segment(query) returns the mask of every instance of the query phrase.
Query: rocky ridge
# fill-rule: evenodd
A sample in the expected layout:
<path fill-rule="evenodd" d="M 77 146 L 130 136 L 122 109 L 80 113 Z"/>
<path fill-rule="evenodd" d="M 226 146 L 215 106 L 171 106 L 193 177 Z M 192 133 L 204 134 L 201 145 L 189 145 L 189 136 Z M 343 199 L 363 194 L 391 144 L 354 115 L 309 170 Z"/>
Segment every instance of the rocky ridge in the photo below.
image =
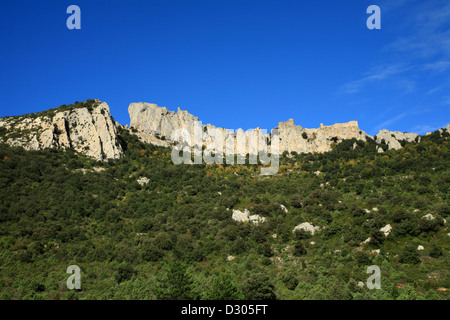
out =
<path fill-rule="evenodd" d="M 207 124 L 202 124 L 200 133 L 192 128 L 200 120 L 188 112 L 180 109 L 176 112 L 170 111 L 166 108 L 150 103 L 131 103 L 128 109 L 130 117 L 130 126 L 124 126 L 115 122 L 110 113 L 109 106 L 104 102 L 97 100 L 88 101 L 68 106 L 63 106 L 38 113 L 20 116 L 0 118 L 0 141 L 15 146 L 20 146 L 30 150 L 36 150 L 48 148 L 59 148 L 64 149 L 71 148 L 98 160 L 115 159 L 120 158 L 122 152 L 117 131 L 118 126 L 138 136 L 141 141 L 160 146 L 169 147 L 174 145 L 179 140 L 172 135 L 178 129 L 187 129 L 196 143 L 200 142 L 202 146 L 207 146 L 213 142 L 215 138 L 213 133 L 216 129 L 224 139 L 223 144 L 224 148 L 228 148 L 225 143 L 230 137 L 234 142 L 234 154 L 257 154 L 260 145 L 266 139 L 271 140 L 271 134 L 259 128 L 245 131 L 241 129 L 233 131 Z M 353 121 L 326 126 L 321 124 L 319 128 L 304 128 L 300 125 L 296 125 L 293 119 L 278 124 L 279 146 L 279 153 L 287 152 L 308 153 L 323 153 L 331 150 L 334 144 L 338 143 L 345 139 L 353 139 L 362 140 L 373 139 L 384 148 L 378 146 L 378 153 L 388 149 L 399 149 L 407 142 L 420 142 L 420 135 L 413 133 L 392 132 L 387 130 L 380 130 L 376 136 L 372 137 L 360 129 L 357 122 Z M 255 145 L 239 145 L 236 141 L 238 134 L 242 134 L 251 141 L 256 141 Z M 450 132 L 450 124 L 446 129 Z M 268 148 L 270 152 L 270 141 Z"/>
<path fill-rule="evenodd" d="M 368 138 L 373 139 L 378 143 L 387 145 L 387 149 L 400 149 L 404 141 L 411 142 L 420 142 L 420 135 L 413 133 L 403 133 L 396 131 L 381 130 L 374 138 L 358 128 L 358 121 L 353 121 L 326 126 L 321 124 L 319 128 L 305 128 L 296 124 L 292 118 L 287 121 L 280 122 L 277 127 L 280 139 L 279 148 L 280 154 L 284 152 L 311 153 L 323 153 L 331 150 L 333 145 L 345 139 L 354 139 L 366 141 Z M 198 118 L 179 108 L 177 112 L 169 111 L 164 107 L 159 107 L 155 104 L 139 102 L 141 103 L 131 103 L 129 107 L 130 121 L 130 128 L 140 137 L 142 141 L 159 145 L 169 146 L 175 142 L 171 134 L 178 129 L 185 128 L 194 136 L 193 127 Z M 235 132 L 222 128 L 218 128 L 210 124 L 202 125 L 202 144 L 207 145 L 215 139 L 210 133 L 210 129 L 218 129 L 222 134 L 225 140 L 231 136 L 235 137 L 237 132 L 243 132 L 250 138 L 254 138 L 258 142 L 253 148 L 239 149 L 236 142 L 234 153 L 256 153 L 263 139 L 270 137 L 270 133 L 265 132 L 259 128 L 246 131 L 239 129 Z M 381 146 L 378 151 L 383 152 Z"/>
<path fill-rule="evenodd" d="M 117 130 L 115 122 L 110 114 L 109 106 L 105 103 L 98 100 L 87 100 L 89 101 L 69 106 L 65 106 L 38 113 L 21 116 L 0 118 L 0 125 L 1 131 L 0 140 L 10 145 L 23 147 L 28 150 L 38 150 L 48 148 L 56 148 L 65 149 L 72 148 L 76 151 L 98 160 L 115 159 L 119 158 L 122 153 L 122 149 L 118 141 Z"/>

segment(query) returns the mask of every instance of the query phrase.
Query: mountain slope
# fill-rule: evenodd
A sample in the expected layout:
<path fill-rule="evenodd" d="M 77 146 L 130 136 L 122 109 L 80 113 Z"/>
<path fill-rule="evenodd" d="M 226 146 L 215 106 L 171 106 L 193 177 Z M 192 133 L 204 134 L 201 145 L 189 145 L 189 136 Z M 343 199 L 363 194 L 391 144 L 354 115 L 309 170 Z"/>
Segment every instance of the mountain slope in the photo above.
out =
<path fill-rule="evenodd" d="M 56 148 L 67 149 L 72 148 L 77 151 L 99 160 L 108 159 L 115 159 L 119 158 L 122 152 L 121 147 L 118 143 L 116 126 L 107 104 L 98 100 L 87 100 L 89 101 L 73 104 L 75 105 L 64 106 L 38 113 L 12 117 L 0 118 L 0 141 L 7 143 L 13 146 L 21 146 L 29 150 L 38 150 L 48 148 Z"/>
<path fill-rule="evenodd" d="M 179 109 L 175 112 L 170 111 L 163 107 L 148 103 L 131 103 L 129 107 L 130 121 L 130 127 L 118 124 L 112 118 L 107 104 L 98 100 L 90 100 L 83 102 L 52 109 L 38 113 L 12 117 L 0 118 L 0 140 L 13 146 L 21 146 L 29 150 L 36 150 L 50 148 L 72 149 L 99 160 L 116 159 L 121 156 L 122 150 L 117 138 L 117 128 L 121 127 L 138 136 L 141 141 L 164 147 L 173 146 L 177 141 L 173 139 L 172 135 L 177 129 L 186 128 L 194 137 L 194 125 L 199 122 L 198 118 L 185 111 Z M 360 129 L 357 122 L 353 121 L 326 126 L 322 124 L 316 129 L 309 129 L 295 124 L 293 118 L 288 121 L 280 122 L 277 128 L 279 133 L 279 153 L 287 152 L 304 153 L 321 153 L 330 151 L 335 144 L 350 139 L 362 140 L 373 139 L 379 144 L 374 146 L 378 152 L 393 149 L 398 149 L 408 142 L 420 142 L 420 136 L 414 133 L 391 132 L 387 130 L 381 130 L 376 136 L 372 137 Z M 205 146 L 213 142 L 215 138 L 213 130 L 218 130 L 224 139 L 223 150 L 225 155 L 227 150 L 225 140 L 230 139 L 234 142 L 234 154 L 257 154 L 264 139 L 273 139 L 271 132 L 265 132 L 260 128 L 244 131 L 240 129 L 233 131 L 207 124 L 202 125 L 200 143 Z M 242 132 L 249 141 L 256 140 L 256 145 L 240 145 L 236 137 L 236 132 Z"/>
<path fill-rule="evenodd" d="M 450 164 L 449 133 L 445 130 L 425 136 L 420 143 L 406 143 L 402 149 L 377 153 L 374 141 L 345 140 L 324 154 L 284 154 L 280 160 L 280 175 L 260 176 L 258 165 L 174 165 L 170 158 L 170 149 L 143 143 L 125 130 L 119 129 L 119 136 L 124 152 L 121 158 L 113 161 L 99 162 L 71 151 L 48 150 L 34 151 L 0 144 L 0 299 L 157 299 L 177 292 L 164 279 L 177 269 L 191 279 L 190 285 L 180 284 L 183 296 L 205 299 L 223 298 L 220 288 L 232 288 L 236 298 L 254 299 L 263 295 L 283 299 L 448 299 L 449 279 Z M 65 286 L 67 265 L 77 264 L 82 269 L 82 291 L 68 291 Z M 365 285 L 369 265 L 378 265 L 382 271 L 381 290 L 369 290 Z M 266 218 L 264 224 L 242 223 L 232 220 L 233 210 L 246 211 Z M 313 234 L 292 232 L 305 222 L 320 228 Z M 393 227 L 388 235 L 379 232 L 387 225 Z"/>

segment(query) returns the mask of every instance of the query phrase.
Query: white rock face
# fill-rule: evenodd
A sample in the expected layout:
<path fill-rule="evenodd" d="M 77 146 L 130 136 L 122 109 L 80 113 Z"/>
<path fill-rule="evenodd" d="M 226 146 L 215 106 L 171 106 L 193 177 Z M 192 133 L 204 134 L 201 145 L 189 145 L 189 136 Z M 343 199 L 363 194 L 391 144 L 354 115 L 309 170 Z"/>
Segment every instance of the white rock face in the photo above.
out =
<path fill-rule="evenodd" d="M 97 172 L 97 173 L 105 171 L 105 168 L 99 167 L 93 167 L 92 170 L 87 169 L 83 168 L 73 170 L 75 171 L 79 171 L 83 173 L 84 174 L 88 172 Z"/>
<path fill-rule="evenodd" d="M 232 218 L 232 220 L 239 222 L 248 222 L 249 220 L 250 212 L 246 208 L 243 213 L 242 211 L 233 209 Z"/>
<path fill-rule="evenodd" d="M 392 230 L 392 226 L 389 224 L 379 230 L 382 232 L 383 232 L 386 237 L 389 235 Z"/>
<path fill-rule="evenodd" d="M 249 221 L 250 221 L 255 224 L 257 224 L 261 223 L 266 222 L 266 218 L 264 217 L 262 217 L 258 215 L 250 215 L 249 217 Z"/>
<path fill-rule="evenodd" d="M 397 150 L 403 147 L 401 145 L 400 140 L 405 140 L 408 142 L 414 142 L 418 136 L 420 140 L 420 135 L 413 133 L 404 133 L 396 131 L 392 132 L 388 130 L 384 129 L 379 131 L 376 137 L 375 141 L 378 143 L 382 143 L 382 139 L 387 144 L 389 149 L 393 149 Z"/>
<path fill-rule="evenodd" d="M 164 107 L 160 107 L 155 104 L 139 102 L 129 104 L 130 124 L 131 129 L 142 141 L 168 147 L 179 139 L 173 137 L 174 130 L 185 129 L 190 133 L 192 145 L 199 144 L 206 146 L 210 145 L 216 141 L 215 136 L 215 131 L 220 134 L 223 151 L 228 150 L 232 153 L 244 155 L 248 153 L 253 154 L 258 154 L 259 147 L 269 136 L 259 128 L 251 130 L 245 131 L 241 129 L 234 131 L 216 127 L 210 124 L 201 125 L 201 133 L 194 130 L 195 125 L 199 122 L 198 118 L 179 108 L 177 112 L 170 111 Z M 228 149 L 225 141 L 233 140 L 235 144 Z M 239 136 L 253 142 L 247 144 L 242 140 L 242 144 Z"/>
<path fill-rule="evenodd" d="M 148 184 L 149 180 L 150 182 L 149 178 L 145 177 L 141 177 L 136 181 L 142 186 Z"/>
<path fill-rule="evenodd" d="M 436 218 L 431 214 L 427 214 L 423 216 L 422 215 L 422 219 L 429 220 L 433 220 Z"/>
<path fill-rule="evenodd" d="M 321 124 L 319 128 L 315 129 L 307 129 L 295 124 L 293 119 L 278 124 L 278 128 L 280 136 L 280 153 L 286 151 L 290 152 L 294 151 L 298 153 L 321 153 L 329 151 L 332 149 L 332 145 L 345 139 L 349 139 L 354 138 L 365 141 L 368 136 L 367 134 L 359 129 L 357 121 L 351 121 L 347 123 L 339 123 L 328 126 Z"/>
<path fill-rule="evenodd" d="M 56 109 L 50 114 L 34 114 L 15 117 L 0 118 L 0 128 L 6 129 L 7 134 L 2 134 L 0 141 L 15 146 L 20 146 L 30 150 L 36 150 L 46 148 L 72 148 L 98 160 L 115 159 L 121 157 L 122 151 L 117 139 L 117 128 L 120 127 L 139 137 L 142 141 L 160 146 L 168 147 L 178 140 L 171 136 L 176 129 L 186 128 L 194 137 L 193 126 L 200 120 L 188 112 L 178 108 L 178 112 L 173 112 L 164 107 L 160 107 L 155 104 L 142 102 L 130 104 L 128 109 L 130 116 L 130 127 L 117 124 L 111 117 L 108 105 L 95 99 L 94 108 L 80 107 L 65 111 Z M 360 130 L 356 121 L 325 126 L 321 123 L 319 128 L 309 129 L 295 124 L 293 119 L 279 123 L 277 128 L 279 132 L 279 153 L 287 152 L 308 153 L 323 153 L 331 150 L 334 144 L 346 139 L 354 138 L 365 141 L 371 136 Z M 233 147 L 223 143 L 224 152 L 232 150 L 235 154 L 257 154 L 262 143 L 267 139 L 273 138 L 270 133 L 258 128 L 245 131 L 241 129 L 235 131 L 217 127 L 208 124 L 201 127 L 201 133 L 196 132 L 195 136 L 203 135 L 199 142 L 204 146 L 208 146 L 215 141 L 214 130 L 220 133 L 224 141 L 234 141 Z M 401 140 L 412 142 L 417 140 L 418 135 L 413 133 L 391 132 L 387 130 L 381 130 L 376 137 L 376 142 L 381 143 L 383 139 L 389 149 L 401 149 Z M 249 141 L 253 141 L 250 145 L 242 140 L 240 144 L 238 136 L 242 136 Z M 267 152 L 271 150 L 271 143 L 268 143 Z M 445 128 L 450 132 L 450 124 Z M 378 147 L 378 152 L 383 152 L 382 148 Z"/>
<path fill-rule="evenodd" d="M 188 129 L 193 127 L 194 123 L 199 119 L 186 111 L 182 111 L 179 107 L 177 113 L 168 110 L 164 107 L 160 107 L 155 104 L 139 102 L 141 103 L 131 103 L 128 109 L 130 117 L 130 127 L 137 130 L 137 134 L 144 142 L 154 143 L 159 140 L 162 145 L 169 145 L 172 133 L 176 129 L 184 128 Z"/>
<path fill-rule="evenodd" d="M 298 230 L 302 230 L 308 232 L 312 235 L 314 235 L 316 231 L 320 230 L 320 227 L 312 225 L 312 224 L 308 222 L 304 222 L 296 226 L 293 230 L 293 232 L 297 231 Z"/>
<path fill-rule="evenodd" d="M 58 108 L 53 111 L 14 117 L 8 117 L 0 119 L 0 126 L 6 129 L 7 133 L 3 141 L 13 146 L 21 146 L 28 150 L 38 150 L 48 148 L 59 148 L 64 149 L 73 148 L 74 150 L 99 160 L 112 159 L 116 159 L 120 157 L 122 153 L 121 147 L 117 139 L 117 133 L 115 124 L 110 114 L 109 106 L 106 103 L 95 100 L 95 104 L 91 108 L 85 107 L 75 108 L 71 110 L 59 111 Z"/>
<path fill-rule="evenodd" d="M 420 244 L 417 248 L 417 250 L 421 251 L 424 250 L 424 247 L 421 245 Z"/>
<path fill-rule="evenodd" d="M 232 220 L 239 222 L 249 222 L 249 221 L 255 224 L 261 223 L 267 221 L 265 217 L 262 217 L 258 215 L 250 215 L 249 209 L 245 209 L 242 213 L 242 211 L 233 209 Z"/>
<path fill-rule="evenodd" d="M 283 122 L 279 122 L 278 126 L 280 142 L 279 147 L 280 154 L 284 152 L 311 153 L 323 153 L 331 150 L 333 145 L 345 139 L 355 139 L 366 141 L 368 137 L 373 138 L 359 129 L 357 121 L 353 121 L 326 126 L 322 124 L 316 129 L 308 129 L 295 124 L 293 119 Z M 168 146 L 172 143 L 172 132 L 177 129 L 185 128 L 194 136 L 193 127 L 198 118 L 179 108 L 177 112 L 170 111 L 166 108 L 150 103 L 139 102 L 130 104 L 129 109 L 131 129 L 142 141 L 159 145 Z M 225 140 L 231 136 L 235 139 L 234 153 L 239 154 L 247 153 L 256 154 L 260 143 L 269 136 L 259 128 L 246 131 L 239 129 L 234 132 L 208 124 L 202 126 L 202 145 L 209 145 L 214 139 L 208 130 L 217 128 Z M 382 129 L 377 137 L 378 141 L 385 140 L 390 149 L 402 147 L 397 140 L 405 139 L 412 142 L 418 135 L 405 133 L 384 131 Z M 244 133 L 249 140 L 254 139 L 258 142 L 252 147 L 245 146 L 240 150 L 235 138 L 237 133 Z M 382 152 L 381 147 L 377 152 Z"/>

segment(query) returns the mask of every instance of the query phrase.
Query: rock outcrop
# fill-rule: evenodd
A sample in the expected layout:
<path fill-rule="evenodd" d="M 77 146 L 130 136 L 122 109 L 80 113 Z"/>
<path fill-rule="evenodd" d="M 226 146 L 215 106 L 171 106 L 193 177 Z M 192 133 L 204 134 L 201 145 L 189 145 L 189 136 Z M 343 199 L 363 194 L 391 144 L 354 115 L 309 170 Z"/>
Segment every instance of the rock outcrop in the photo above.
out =
<path fill-rule="evenodd" d="M 420 135 L 413 133 L 404 133 L 396 131 L 392 132 L 385 129 L 384 130 L 380 130 L 378 134 L 373 138 L 378 143 L 383 143 L 387 145 L 389 149 L 393 149 L 397 150 L 402 148 L 402 141 L 411 142 L 420 142 Z"/>
<path fill-rule="evenodd" d="M 230 139 L 236 141 L 237 135 L 241 134 L 251 141 L 256 141 L 255 144 L 240 145 L 236 143 L 231 151 L 235 154 L 257 154 L 260 146 L 265 138 L 267 138 L 267 134 L 258 128 L 252 130 L 244 131 L 240 129 L 233 131 L 222 128 L 209 124 L 203 125 L 198 118 L 179 108 L 177 112 L 170 111 L 165 107 L 160 107 L 155 104 L 139 102 L 141 103 L 131 103 L 128 108 L 130 117 L 130 131 L 135 134 L 144 142 L 150 143 L 161 146 L 169 146 L 178 140 L 173 138 L 173 134 L 176 130 L 185 129 L 190 133 L 192 146 L 197 145 L 201 151 L 201 146 L 207 146 L 211 144 L 215 141 L 215 136 L 214 131 L 218 132 L 222 138 L 222 146 L 226 148 L 226 141 Z M 195 132 L 194 126 L 199 125 L 199 132 Z"/>
<path fill-rule="evenodd" d="M 320 231 L 320 227 L 312 225 L 312 224 L 308 222 L 304 222 L 296 226 L 293 230 L 294 234 L 297 230 L 302 231 L 304 231 L 309 233 L 312 235 L 314 235 L 316 231 Z"/>
<path fill-rule="evenodd" d="M 141 103 L 131 103 L 128 109 L 130 117 L 130 127 L 137 129 L 138 132 L 145 133 L 151 133 L 162 140 L 170 138 L 174 130 L 182 128 L 191 128 L 198 119 L 198 118 L 178 108 L 178 112 L 169 111 L 166 107 L 160 107 L 155 104 L 149 103 Z"/>
<path fill-rule="evenodd" d="M 294 119 L 279 123 L 277 128 L 279 133 L 279 153 L 287 152 L 308 153 L 323 153 L 331 150 L 333 145 L 345 139 L 354 139 L 366 141 L 369 137 L 380 144 L 384 143 L 391 149 L 398 149 L 402 147 L 402 141 L 413 142 L 420 138 L 417 134 L 411 133 L 391 132 L 387 130 L 381 130 L 376 137 L 370 136 L 359 128 L 357 121 L 353 121 L 326 126 L 321 124 L 319 128 L 308 129 L 294 123 Z M 130 121 L 130 129 L 144 142 L 165 146 L 169 146 L 175 142 L 171 135 L 175 130 L 183 128 L 188 130 L 192 137 L 196 136 L 193 127 L 200 119 L 179 108 L 177 112 L 170 111 L 164 107 L 160 107 L 155 104 L 139 102 L 141 103 L 131 103 L 129 107 Z M 245 131 L 241 129 L 234 131 L 216 127 L 210 124 L 201 125 L 201 135 L 200 142 L 203 146 L 207 146 L 214 141 L 214 137 L 211 133 L 216 128 L 224 139 L 223 147 L 228 138 L 232 137 L 234 141 L 234 154 L 256 154 L 265 139 L 270 139 L 270 132 L 266 132 L 259 128 Z M 253 146 L 243 146 L 236 143 L 236 134 L 245 134 L 249 141 L 257 141 Z M 382 148 L 378 147 L 377 152 L 383 152 Z M 197 144 L 192 141 L 192 145 Z"/>
<path fill-rule="evenodd" d="M 57 148 L 66 149 L 71 148 L 97 160 L 116 159 L 120 157 L 122 153 L 122 149 L 118 141 L 115 123 L 110 114 L 109 106 L 105 103 L 97 100 L 88 100 L 88 101 L 69 106 L 65 106 L 38 113 L 12 117 L 0 118 L 0 127 L 2 131 L 0 138 L 2 142 L 8 143 L 13 146 L 21 146 L 28 150 L 36 150 L 48 148 Z"/>
<path fill-rule="evenodd" d="M 150 180 L 149 178 L 145 177 L 139 177 L 141 178 L 137 179 L 138 184 L 142 186 L 147 185 Z"/>
<path fill-rule="evenodd" d="M 293 118 L 288 121 L 279 123 L 278 128 L 280 135 L 280 153 L 286 151 L 290 152 L 294 151 L 298 153 L 323 153 L 331 150 L 333 143 L 338 143 L 345 139 L 350 139 L 354 138 L 365 141 L 369 135 L 359 129 L 357 121 L 351 121 L 347 123 L 340 123 L 328 126 L 321 124 L 319 128 L 315 129 L 306 129 L 301 126 L 295 124 Z"/>
<path fill-rule="evenodd" d="M 178 108 L 178 112 L 169 111 L 167 108 L 157 106 L 156 104 L 139 102 L 141 103 L 131 103 L 128 108 L 130 119 L 130 127 L 133 133 L 137 135 L 142 141 L 161 146 L 169 146 L 171 141 L 172 134 L 175 130 L 183 128 L 190 130 L 199 119 L 185 111 Z"/>
<path fill-rule="evenodd" d="M 422 219 L 429 220 L 433 220 L 436 218 L 431 214 L 427 214 L 423 216 L 422 215 Z"/>
<path fill-rule="evenodd" d="M 273 138 L 272 133 L 258 128 L 245 131 L 241 129 L 235 131 L 217 127 L 210 124 L 202 125 L 198 118 L 180 108 L 175 112 L 151 103 L 133 103 L 129 104 L 130 126 L 123 126 L 115 122 L 112 118 L 107 104 L 97 100 L 89 100 L 75 105 L 65 106 L 38 113 L 0 119 L 0 141 L 15 146 L 20 146 L 30 150 L 50 148 L 71 148 L 98 160 L 115 159 L 121 157 L 122 151 L 116 132 L 119 127 L 137 135 L 141 141 L 160 146 L 169 147 L 178 143 L 179 139 L 174 133 L 181 129 L 186 129 L 191 137 L 191 146 L 197 145 L 197 152 L 201 153 L 202 147 L 208 147 L 217 141 L 217 136 L 224 140 L 219 144 L 226 155 L 233 153 L 240 155 L 250 154 L 255 155 L 266 145 L 267 151 L 271 152 Z M 377 152 L 383 152 L 387 149 L 400 149 L 405 142 L 420 142 L 420 136 L 413 133 L 405 133 L 381 130 L 374 138 L 358 128 L 358 123 L 354 121 L 326 126 L 321 124 L 319 128 L 308 129 L 296 124 L 292 119 L 278 124 L 279 154 L 284 152 L 311 153 L 323 153 L 331 150 L 335 144 L 347 139 L 367 140 L 372 138 L 378 143 Z M 450 124 L 445 128 L 450 132 Z"/>
<path fill-rule="evenodd" d="M 389 224 L 388 224 L 379 230 L 387 237 L 390 233 L 392 230 L 392 226 Z"/>
<path fill-rule="evenodd" d="M 249 209 L 245 209 L 243 212 L 239 210 L 234 210 L 233 208 L 232 220 L 236 221 L 237 222 L 251 222 L 255 224 L 257 224 L 268 221 L 267 220 L 267 219 L 258 215 L 250 215 Z"/>

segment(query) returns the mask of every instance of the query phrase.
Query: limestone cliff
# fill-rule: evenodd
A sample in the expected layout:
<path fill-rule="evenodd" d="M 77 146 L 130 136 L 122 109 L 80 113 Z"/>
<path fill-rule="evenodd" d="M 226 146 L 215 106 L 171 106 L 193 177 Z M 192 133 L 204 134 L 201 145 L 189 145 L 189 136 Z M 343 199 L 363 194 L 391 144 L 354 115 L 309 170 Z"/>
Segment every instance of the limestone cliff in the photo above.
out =
<path fill-rule="evenodd" d="M 168 146 L 172 132 L 177 129 L 184 128 L 191 128 L 198 119 L 186 111 L 182 111 L 179 107 L 177 113 L 168 110 L 164 107 L 158 107 L 156 104 L 142 103 L 131 103 L 128 109 L 130 117 L 130 127 L 134 129 L 133 132 L 140 137 L 143 141 L 159 145 Z"/>
<path fill-rule="evenodd" d="M 389 149 L 393 149 L 397 150 L 401 148 L 403 141 L 410 142 L 420 142 L 420 135 L 413 133 L 404 133 L 396 131 L 392 132 L 384 129 L 379 131 L 379 132 L 374 138 L 377 143 L 384 143 L 388 145 Z"/>
<path fill-rule="evenodd" d="M 315 129 L 307 129 L 295 124 L 293 118 L 288 121 L 279 123 L 278 127 L 280 134 L 280 152 L 286 151 L 290 152 L 294 151 L 298 153 L 323 153 L 331 150 L 333 143 L 337 143 L 345 139 L 350 139 L 354 138 L 365 141 L 369 135 L 359 129 L 357 121 L 351 121 L 347 123 L 340 123 L 328 126 L 321 124 L 319 128 Z"/>
<path fill-rule="evenodd" d="M 193 128 L 199 119 L 188 112 L 179 109 L 177 113 L 150 103 L 131 103 L 128 108 L 130 117 L 130 126 L 122 126 L 114 121 L 107 104 L 98 100 L 89 100 L 84 102 L 48 110 L 43 112 L 18 116 L 0 118 L 0 141 L 15 146 L 20 146 L 30 150 L 35 150 L 49 148 L 70 148 L 99 160 L 120 158 L 122 149 L 118 141 L 117 128 L 121 127 L 136 135 L 144 142 L 166 147 L 172 146 L 177 140 L 171 135 L 178 129 L 184 128 L 189 131 L 195 143 L 199 143 L 203 146 L 207 146 L 215 141 L 214 131 L 217 130 L 223 138 L 222 145 L 226 154 L 231 150 L 236 154 L 257 154 L 263 140 L 273 138 L 270 133 L 258 128 L 245 131 L 241 129 L 234 131 L 216 127 L 210 124 L 202 125 L 199 130 L 201 137 L 198 141 L 198 130 L 195 134 Z M 353 121 L 326 126 L 321 124 L 319 128 L 308 129 L 296 124 L 291 120 L 278 123 L 279 145 L 279 153 L 287 152 L 308 153 L 323 153 L 331 150 L 334 144 L 346 139 L 354 138 L 360 140 L 374 139 L 378 144 L 388 146 L 383 148 L 379 146 L 377 150 L 382 153 L 384 149 L 400 149 L 405 142 L 419 142 L 421 137 L 413 133 L 392 132 L 387 130 L 381 130 L 376 136 L 372 137 L 360 129 L 357 122 Z M 239 137 L 243 137 L 254 143 L 239 144 Z M 233 147 L 227 144 L 228 139 L 234 141 Z M 450 124 L 446 129 L 450 132 Z M 271 147 L 269 142 L 268 151 Z"/>
<path fill-rule="evenodd" d="M 83 153 L 98 160 L 113 159 L 118 159 L 123 151 L 117 139 L 117 133 L 114 121 L 110 114 L 109 106 L 105 103 L 97 100 L 88 100 L 88 101 L 69 106 L 65 106 L 38 113 L 19 116 L 0 118 L 0 141 L 7 143 L 13 146 L 20 146 L 30 150 L 36 150 L 48 148 L 59 148 L 63 149 L 72 148 L 76 151 Z"/>
<path fill-rule="evenodd" d="M 293 118 L 288 121 L 279 123 L 278 128 L 280 141 L 279 152 L 316 153 L 321 153 L 331 150 L 333 143 L 338 143 L 345 139 L 350 139 L 354 138 L 365 141 L 369 135 L 360 130 L 356 121 L 351 121 L 347 123 L 337 124 L 326 126 L 321 124 L 320 128 L 314 129 L 307 129 L 295 124 Z M 164 107 L 159 107 L 155 104 L 143 103 L 133 103 L 129 105 L 130 122 L 130 126 L 141 139 L 145 142 L 161 145 L 169 146 L 171 142 L 171 133 L 176 129 L 185 128 L 192 133 L 192 129 L 195 121 L 199 121 L 198 118 L 185 111 L 178 109 L 178 112 L 169 111 Z M 259 128 L 246 131 L 239 129 L 235 132 L 222 128 L 217 128 L 210 124 L 202 125 L 202 144 L 207 145 L 213 141 L 213 137 L 210 134 L 210 129 L 216 129 L 220 130 L 225 140 L 230 136 L 236 137 L 236 133 L 243 133 L 250 139 L 254 139 L 258 142 L 252 147 L 244 146 L 245 150 L 236 143 L 234 151 L 239 154 L 246 153 L 257 153 L 259 146 L 263 139 L 270 136 Z"/>
<path fill-rule="evenodd" d="M 169 111 L 164 107 L 160 107 L 155 104 L 145 103 L 132 103 L 129 105 L 130 125 L 131 131 L 139 137 L 144 142 L 165 146 L 169 146 L 173 143 L 172 134 L 175 130 L 185 128 L 191 133 L 193 144 L 199 141 L 193 141 L 196 134 L 193 129 L 194 125 L 199 122 L 199 119 L 188 112 L 184 111 L 179 108 L 177 112 Z M 259 147 L 263 139 L 267 137 L 266 133 L 262 132 L 260 128 L 246 131 L 241 130 L 233 131 L 218 127 L 210 124 L 201 125 L 201 136 L 200 141 L 201 145 L 207 146 L 214 142 L 214 136 L 213 131 L 218 130 L 223 138 L 222 143 L 225 149 L 225 141 L 231 137 L 236 140 L 237 134 L 242 134 L 251 141 L 255 138 L 256 144 L 239 145 L 235 144 L 233 152 L 237 154 L 243 154 L 247 153 L 256 154 Z"/>

